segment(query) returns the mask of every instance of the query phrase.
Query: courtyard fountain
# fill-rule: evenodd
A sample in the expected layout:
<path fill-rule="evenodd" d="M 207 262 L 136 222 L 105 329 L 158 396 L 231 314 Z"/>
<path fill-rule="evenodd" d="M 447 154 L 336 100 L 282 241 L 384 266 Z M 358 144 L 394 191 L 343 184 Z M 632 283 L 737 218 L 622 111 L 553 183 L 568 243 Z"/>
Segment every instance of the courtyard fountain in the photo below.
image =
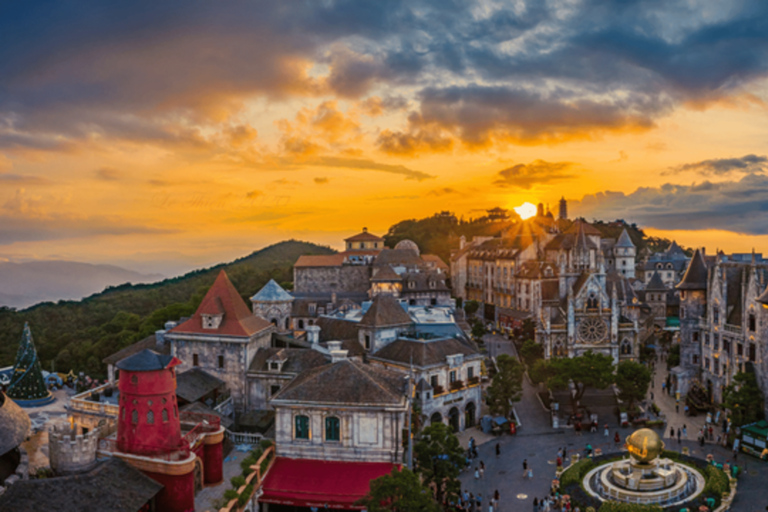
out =
<path fill-rule="evenodd" d="M 629 452 L 629 458 L 602 464 L 597 466 L 586 474 L 583 483 L 587 493 L 603 501 L 609 500 L 643 504 L 658 504 L 665 507 L 681 504 L 697 497 L 703 491 L 705 484 L 704 476 L 697 469 L 661 456 L 664 448 L 664 443 L 656 432 L 650 429 L 645 428 L 636 431 L 626 438 L 626 446 Z"/>

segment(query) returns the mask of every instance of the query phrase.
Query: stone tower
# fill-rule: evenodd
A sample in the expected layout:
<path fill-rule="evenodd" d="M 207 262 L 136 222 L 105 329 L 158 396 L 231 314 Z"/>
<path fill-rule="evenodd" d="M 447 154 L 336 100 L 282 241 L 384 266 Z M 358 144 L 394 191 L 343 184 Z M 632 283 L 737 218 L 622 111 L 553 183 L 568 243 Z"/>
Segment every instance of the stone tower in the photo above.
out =
<path fill-rule="evenodd" d="M 53 425 L 49 431 L 49 456 L 51 468 L 57 475 L 65 475 L 88 471 L 96 465 L 96 455 L 99 439 L 100 430 L 96 428 L 85 434 L 77 435 L 77 427 L 69 423 L 64 423 L 57 425 Z"/>
<path fill-rule="evenodd" d="M 286 332 L 290 330 L 290 320 L 294 298 L 271 278 L 268 283 L 251 298 L 252 308 L 253 314 L 269 321 L 275 325 L 278 332 Z"/>
<path fill-rule="evenodd" d="M 567 206 L 567 202 L 563 196 L 559 201 L 559 211 L 558 218 L 564 220 L 568 218 Z"/>
<path fill-rule="evenodd" d="M 612 249 L 614 257 L 616 271 L 626 278 L 635 278 L 635 266 L 636 248 L 628 234 L 626 227 L 622 232 L 617 242 Z"/>
<path fill-rule="evenodd" d="M 702 250 L 697 249 L 694 254 L 681 281 L 676 287 L 680 292 L 680 322 L 681 366 L 688 371 L 693 378 L 699 374 L 701 356 L 701 342 L 702 334 L 700 330 L 700 321 L 706 318 L 708 278 L 708 271 Z M 678 384 L 678 390 L 682 395 L 687 392 L 690 382 L 684 382 Z"/>

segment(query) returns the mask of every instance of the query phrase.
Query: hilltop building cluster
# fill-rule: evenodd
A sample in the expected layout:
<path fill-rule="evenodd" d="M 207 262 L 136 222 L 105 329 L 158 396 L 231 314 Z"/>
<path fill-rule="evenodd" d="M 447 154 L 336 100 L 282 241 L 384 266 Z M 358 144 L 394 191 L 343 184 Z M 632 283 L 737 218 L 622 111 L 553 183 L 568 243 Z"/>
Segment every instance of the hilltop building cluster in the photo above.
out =
<path fill-rule="evenodd" d="M 404 433 L 412 410 L 421 411 L 421 423 L 442 422 L 461 432 L 479 421 L 483 356 L 459 324 L 448 284 L 447 265 L 435 256 L 421 254 L 417 245 L 405 239 L 392 248 L 385 247 L 383 239 L 365 230 L 345 240 L 346 251 L 330 256 L 301 256 L 294 268 L 294 289 L 290 293 L 272 280 L 250 297 L 250 307 L 222 270 L 191 317 L 167 322 L 163 330 L 105 359 L 110 383 L 72 399 L 69 409 L 72 425 L 53 431 L 55 460 L 61 474 L 94 471 L 96 456 L 120 459 L 161 485 L 147 500 L 159 510 L 191 510 L 197 490 L 221 480 L 223 436 L 268 429 L 274 434 L 276 459 L 260 489 L 260 502 L 314 506 L 328 504 L 349 507 L 368 490 L 368 482 L 405 462 Z M 329 474 L 329 480 L 318 488 L 304 488 L 316 484 L 296 477 L 300 474 Z M 339 474 L 347 475 L 343 492 L 335 492 Z M 286 496 L 286 481 L 295 492 Z"/>

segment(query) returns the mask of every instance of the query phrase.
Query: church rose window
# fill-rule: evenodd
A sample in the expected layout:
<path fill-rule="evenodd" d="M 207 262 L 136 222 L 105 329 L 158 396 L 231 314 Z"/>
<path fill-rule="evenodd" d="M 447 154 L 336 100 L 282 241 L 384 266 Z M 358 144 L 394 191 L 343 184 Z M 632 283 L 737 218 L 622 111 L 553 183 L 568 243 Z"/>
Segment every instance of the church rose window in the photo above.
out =
<path fill-rule="evenodd" d="M 295 417 L 295 439 L 309 439 L 309 417 L 301 415 Z"/>
<path fill-rule="evenodd" d="M 339 418 L 335 417 L 327 417 L 325 420 L 325 441 L 340 441 L 340 422 Z"/>
<path fill-rule="evenodd" d="M 604 340 L 607 333 L 607 327 L 604 321 L 599 318 L 586 318 L 579 324 L 578 331 L 579 337 L 581 341 L 589 343 L 596 343 Z"/>

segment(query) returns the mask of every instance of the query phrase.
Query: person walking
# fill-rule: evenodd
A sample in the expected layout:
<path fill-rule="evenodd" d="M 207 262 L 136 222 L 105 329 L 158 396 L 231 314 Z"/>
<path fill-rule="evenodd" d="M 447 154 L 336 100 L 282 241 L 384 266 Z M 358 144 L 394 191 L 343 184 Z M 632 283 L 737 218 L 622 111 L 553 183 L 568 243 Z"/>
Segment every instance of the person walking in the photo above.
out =
<path fill-rule="evenodd" d="M 500 451 L 501 451 L 500 447 L 500 443 L 498 441 L 495 446 L 495 450 L 496 456 L 497 459 L 500 455 Z"/>
<path fill-rule="evenodd" d="M 564 460 L 567 460 L 567 447 L 564 446 L 562 450 L 562 456 Z"/>
<path fill-rule="evenodd" d="M 683 437 L 687 439 L 687 427 L 685 423 L 682 428 L 682 433 Z"/>
<path fill-rule="evenodd" d="M 534 497 L 533 502 L 533 508 L 534 512 L 538 512 L 539 508 L 539 505 L 538 498 Z"/>
<path fill-rule="evenodd" d="M 481 479 L 484 478 L 485 465 L 483 461 L 480 461 L 479 472 L 480 470 L 480 477 Z"/>
<path fill-rule="evenodd" d="M 527 459 L 524 459 L 523 464 L 522 462 L 524 472 L 523 473 L 523 477 L 526 478 L 528 474 L 528 466 Z"/>
<path fill-rule="evenodd" d="M 614 439 L 614 443 L 617 448 L 620 446 L 620 436 L 618 432 L 618 430 L 615 434 Z"/>
<path fill-rule="evenodd" d="M 675 434 L 674 427 L 670 426 L 670 438 L 673 439 L 674 439 Z"/>
<path fill-rule="evenodd" d="M 681 442 L 681 430 L 679 427 L 677 430 L 677 434 L 678 444 L 682 443 Z"/>
<path fill-rule="evenodd" d="M 476 467 L 474 475 L 474 477 L 476 481 L 479 480 L 480 476 L 479 467 Z"/>
<path fill-rule="evenodd" d="M 608 438 L 609 436 L 609 428 L 608 424 L 605 424 L 604 427 L 604 437 Z"/>

